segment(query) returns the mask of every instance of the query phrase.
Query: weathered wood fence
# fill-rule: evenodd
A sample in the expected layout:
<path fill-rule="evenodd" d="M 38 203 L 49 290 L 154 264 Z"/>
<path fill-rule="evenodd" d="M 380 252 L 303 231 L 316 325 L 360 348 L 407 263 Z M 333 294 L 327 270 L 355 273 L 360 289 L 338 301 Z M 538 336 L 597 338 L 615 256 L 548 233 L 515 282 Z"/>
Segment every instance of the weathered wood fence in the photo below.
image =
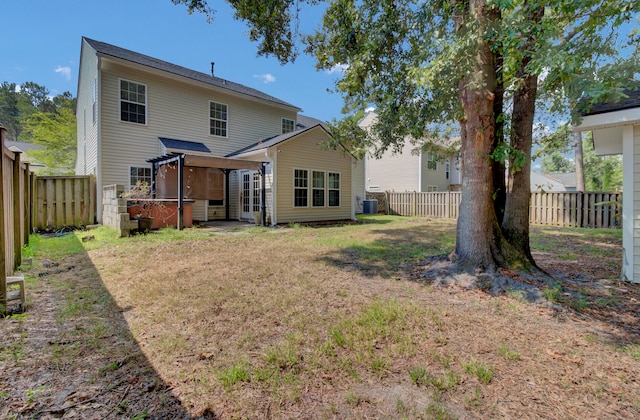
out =
<path fill-rule="evenodd" d="M 592 192 L 535 192 L 531 194 L 530 207 L 530 223 L 535 224 L 558 226 L 604 228 L 621 227 L 622 193 Z M 378 199 L 380 212 L 395 215 L 457 219 L 461 196 L 461 192 L 385 192 L 383 193 L 367 193 L 367 198 Z"/>
<path fill-rule="evenodd" d="M 5 128 L 0 125 L 0 171 L 2 178 L 0 185 L 0 213 L 0 315 L 5 311 L 8 298 L 13 292 L 7 291 L 7 280 L 22 263 L 22 247 L 29 243 L 29 235 L 36 229 L 52 229 L 70 226 L 79 227 L 95 223 L 96 201 L 96 182 L 94 176 L 38 177 L 31 171 L 28 163 L 22 161 L 21 154 L 5 148 Z"/>
<path fill-rule="evenodd" d="M 31 197 L 31 189 L 35 180 L 28 163 L 21 162 L 21 153 L 14 153 L 5 147 L 4 138 L 6 129 L 0 125 L 0 172 L 2 176 L 2 182 L 0 182 L 0 196 L 2 200 L 0 207 L 0 253 L 0 314 L 4 312 L 7 299 L 7 276 L 12 275 L 15 270 L 22 262 L 22 246 L 28 243 L 30 233 L 32 228 L 30 215 Z"/>
<path fill-rule="evenodd" d="M 32 216 L 35 229 L 54 229 L 59 227 L 70 226 L 80 227 L 95 223 L 96 201 L 96 181 L 94 176 L 47 176 L 36 178 L 34 201 Z"/>

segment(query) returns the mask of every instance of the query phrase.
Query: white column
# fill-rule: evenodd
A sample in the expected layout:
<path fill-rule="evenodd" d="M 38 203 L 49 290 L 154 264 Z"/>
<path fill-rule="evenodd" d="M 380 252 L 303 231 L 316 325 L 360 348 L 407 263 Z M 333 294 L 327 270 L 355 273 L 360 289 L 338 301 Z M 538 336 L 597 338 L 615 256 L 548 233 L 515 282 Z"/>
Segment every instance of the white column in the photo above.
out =
<path fill-rule="evenodd" d="M 635 175 L 634 164 L 635 158 L 634 154 L 635 150 L 634 145 L 633 126 L 630 125 L 623 128 L 623 139 L 622 143 L 623 149 L 623 207 L 622 218 L 623 222 L 622 226 L 623 232 L 623 256 L 622 277 L 631 282 L 636 282 L 640 279 L 640 275 L 634 276 L 634 261 L 635 247 L 634 240 L 636 228 L 634 197 L 634 181 Z M 640 224 L 637 231 L 640 235 Z"/>

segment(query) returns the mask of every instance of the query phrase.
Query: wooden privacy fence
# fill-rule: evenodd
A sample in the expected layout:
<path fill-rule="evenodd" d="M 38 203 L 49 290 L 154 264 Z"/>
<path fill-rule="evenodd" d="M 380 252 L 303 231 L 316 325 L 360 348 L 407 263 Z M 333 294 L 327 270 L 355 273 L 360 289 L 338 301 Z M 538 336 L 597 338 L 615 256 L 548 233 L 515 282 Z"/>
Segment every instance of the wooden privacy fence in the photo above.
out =
<path fill-rule="evenodd" d="M 96 199 L 96 182 L 94 176 L 46 176 L 36 178 L 33 212 L 34 228 L 39 229 L 53 229 L 66 226 L 80 227 L 95 223 Z"/>
<path fill-rule="evenodd" d="M 535 224 L 561 226 L 603 228 L 621 227 L 622 193 L 590 192 L 586 193 L 576 192 L 535 192 L 531 194 L 530 207 L 530 223 Z M 382 193 L 367 193 L 367 198 L 379 199 L 379 211 L 394 215 L 457 219 L 461 196 L 461 192 L 386 192 Z"/>
<path fill-rule="evenodd" d="M 30 215 L 31 197 L 31 189 L 33 184 L 34 176 L 30 170 L 29 164 L 21 161 L 21 154 L 12 152 L 6 148 L 4 142 L 5 128 L 0 125 L 0 171 L 2 178 L 0 185 L 0 196 L 2 200 L 0 207 L 0 253 L 0 314 L 4 313 L 8 297 L 14 292 L 7 292 L 7 276 L 11 276 L 15 270 L 22 262 L 22 246 L 28 243 L 30 233 L 32 228 Z M 22 291 L 20 295 L 24 299 L 23 283 L 21 283 Z"/>

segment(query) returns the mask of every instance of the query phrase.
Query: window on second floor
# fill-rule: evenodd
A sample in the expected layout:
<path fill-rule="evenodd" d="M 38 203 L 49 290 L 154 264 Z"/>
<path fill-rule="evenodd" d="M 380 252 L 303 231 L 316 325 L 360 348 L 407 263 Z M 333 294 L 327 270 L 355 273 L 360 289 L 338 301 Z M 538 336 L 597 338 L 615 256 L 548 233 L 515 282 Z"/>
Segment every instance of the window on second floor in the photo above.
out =
<path fill-rule="evenodd" d="M 120 81 L 120 120 L 123 121 L 146 125 L 146 85 L 122 79 Z"/>
<path fill-rule="evenodd" d="M 282 134 L 283 134 L 294 131 L 295 129 L 295 121 L 286 118 L 282 118 Z"/>
<path fill-rule="evenodd" d="M 427 169 L 432 170 L 436 170 L 437 168 L 437 158 L 435 153 L 431 152 L 427 152 Z"/>
<path fill-rule="evenodd" d="M 445 177 L 448 181 L 450 178 L 450 159 L 447 159 L 445 162 Z"/>
<path fill-rule="evenodd" d="M 227 127 L 228 123 L 228 109 L 226 104 L 219 103 L 210 101 L 210 135 L 222 137 L 227 137 L 228 131 Z"/>

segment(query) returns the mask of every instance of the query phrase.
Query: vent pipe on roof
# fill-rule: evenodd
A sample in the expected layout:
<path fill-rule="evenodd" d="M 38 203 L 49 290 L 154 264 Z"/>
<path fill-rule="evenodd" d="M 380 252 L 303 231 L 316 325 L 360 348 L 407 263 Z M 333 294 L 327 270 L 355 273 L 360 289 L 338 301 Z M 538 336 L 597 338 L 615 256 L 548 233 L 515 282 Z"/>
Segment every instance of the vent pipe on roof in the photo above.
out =
<path fill-rule="evenodd" d="M 214 70 L 215 62 L 212 61 L 211 64 L 211 75 L 213 78 L 214 74 Z"/>

